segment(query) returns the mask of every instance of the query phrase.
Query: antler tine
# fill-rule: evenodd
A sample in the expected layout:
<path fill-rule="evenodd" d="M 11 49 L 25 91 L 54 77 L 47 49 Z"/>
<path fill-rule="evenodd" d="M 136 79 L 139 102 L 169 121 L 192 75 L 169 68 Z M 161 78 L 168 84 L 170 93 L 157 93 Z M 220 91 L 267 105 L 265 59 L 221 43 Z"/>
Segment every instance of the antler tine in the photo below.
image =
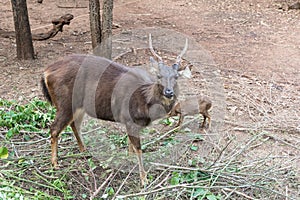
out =
<path fill-rule="evenodd" d="M 162 58 L 163 57 L 161 57 L 155 52 L 153 48 L 152 43 L 151 32 L 149 35 L 149 46 L 151 53 L 159 59 L 159 61 L 163 62 L 161 61 L 163 61 Z"/>
<path fill-rule="evenodd" d="M 176 64 L 177 62 L 179 64 L 181 61 L 182 56 L 185 54 L 188 48 L 188 39 L 186 38 L 185 46 L 181 53 L 177 56 L 176 60 Z"/>

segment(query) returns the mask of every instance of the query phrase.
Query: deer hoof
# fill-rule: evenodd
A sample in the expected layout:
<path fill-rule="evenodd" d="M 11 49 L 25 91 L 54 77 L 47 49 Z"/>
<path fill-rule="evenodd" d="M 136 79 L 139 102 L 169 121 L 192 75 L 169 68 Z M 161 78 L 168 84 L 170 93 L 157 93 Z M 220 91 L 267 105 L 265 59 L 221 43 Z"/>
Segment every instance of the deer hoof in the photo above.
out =
<path fill-rule="evenodd" d="M 52 163 L 54 171 L 55 170 L 59 170 L 60 168 L 60 167 L 57 162 L 53 163 Z"/>
<path fill-rule="evenodd" d="M 79 150 L 81 152 L 86 152 L 87 150 L 88 149 L 84 146 L 82 147 L 80 147 Z"/>
<path fill-rule="evenodd" d="M 141 175 L 141 184 L 144 189 L 146 187 L 148 183 L 147 174 L 146 172 L 141 172 L 140 177 Z"/>

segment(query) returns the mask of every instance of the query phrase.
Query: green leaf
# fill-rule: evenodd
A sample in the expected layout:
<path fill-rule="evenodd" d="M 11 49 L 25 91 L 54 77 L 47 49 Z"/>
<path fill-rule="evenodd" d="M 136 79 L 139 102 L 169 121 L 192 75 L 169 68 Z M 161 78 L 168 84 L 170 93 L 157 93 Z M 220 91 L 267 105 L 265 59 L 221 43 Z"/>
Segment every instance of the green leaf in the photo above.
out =
<path fill-rule="evenodd" d="M 193 194 L 193 197 L 203 196 L 207 194 L 208 191 L 205 189 L 201 188 L 197 188 Z"/>
<path fill-rule="evenodd" d="M 204 140 L 203 135 L 201 134 L 195 134 L 194 137 L 195 140 Z"/>
<path fill-rule="evenodd" d="M 115 194 L 115 192 L 113 188 L 111 187 L 107 187 L 106 189 L 108 196 L 111 196 Z"/>
<path fill-rule="evenodd" d="M 195 167 L 197 163 L 198 162 L 194 159 L 189 159 L 188 162 L 189 166 Z"/>
<path fill-rule="evenodd" d="M 213 194 L 209 194 L 211 195 L 207 195 L 206 198 L 209 200 L 218 200 L 216 196 Z"/>
<path fill-rule="evenodd" d="M 198 146 L 195 146 L 193 145 L 189 148 L 193 151 L 197 151 L 198 150 Z"/>
<path fill-rule="evenodd" d="M 30 141 L 31 139 L 29 135 L 25 135 L 23 136 L 25 141 Z"/>
<path fill-rule="evenodd" d="M 160 123 L 164 125 L 170 126 L 174 123 L 174 119 L 170 118 L 166 118 L 160 121 Z"/>
<path fill-rule="evenodd" d="M 170 184 L 173 185 L 178 185 L 179 184 L 180 178 L 178 177 L 172 177 L 170 181 Z"/>
<path fill-rule="evenodd" d="M 11 137 L 15 134 L 14 133 L 13 129 L 9 129 L 6 135 L 6 136 L 8 139 L 13 138 Z"/>
<path fill-rule="evenodd" d="M 173 185 L 178 185 L 180 182 L 180 177 L 181 175 L 179 173 L 175 172 L 173 172 L 172 177 L 170 180 L 170 184 Z"/>
<path fill-rule="evenodd" d="M 8 149 L 5 147 L 0 147 L 0 158 L 3 159 L 7 159 L 8 157 Z"/>
<path fill-rule="evenodd" d="M 92 159 L 88 159 L 88 164 L 91 169 L 92 170 L 96 169 L 96 166 Z"/>

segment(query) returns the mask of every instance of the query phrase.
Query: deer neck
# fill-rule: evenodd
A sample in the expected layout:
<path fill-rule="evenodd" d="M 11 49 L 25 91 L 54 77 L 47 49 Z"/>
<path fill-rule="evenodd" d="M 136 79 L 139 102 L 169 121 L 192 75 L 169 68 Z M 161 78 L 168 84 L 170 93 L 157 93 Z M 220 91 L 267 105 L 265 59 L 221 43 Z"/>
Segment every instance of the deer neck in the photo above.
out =
<path fill-rule="evenodd" d="M 163 89 L 161 85 L 157 84 L 153 84 L 146 86 L 146 87 L 144 91 L 146 91 L 145 94 L 146 99 L 147 103 L 151 106 L 152 105 L 158 104 L 164 107 L 164 108 L 167 113 L 171 110 L 173 106 L 176 101 L 176 95 L 172 98 L 171 99 L 164 96 L 163 93 Z"/>

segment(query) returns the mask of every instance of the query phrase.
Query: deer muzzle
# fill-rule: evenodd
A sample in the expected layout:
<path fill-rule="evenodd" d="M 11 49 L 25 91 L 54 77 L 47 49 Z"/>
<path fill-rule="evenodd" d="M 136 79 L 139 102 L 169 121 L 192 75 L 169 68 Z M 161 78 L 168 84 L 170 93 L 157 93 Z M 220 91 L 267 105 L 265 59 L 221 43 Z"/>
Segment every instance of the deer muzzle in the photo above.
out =
<path fill-rule="evenodd" d="M 174 97 L 174 91 L 170 89 L 165 89 L 164 92 L 164 96 L 170 99 L 173 97 Z"/>

